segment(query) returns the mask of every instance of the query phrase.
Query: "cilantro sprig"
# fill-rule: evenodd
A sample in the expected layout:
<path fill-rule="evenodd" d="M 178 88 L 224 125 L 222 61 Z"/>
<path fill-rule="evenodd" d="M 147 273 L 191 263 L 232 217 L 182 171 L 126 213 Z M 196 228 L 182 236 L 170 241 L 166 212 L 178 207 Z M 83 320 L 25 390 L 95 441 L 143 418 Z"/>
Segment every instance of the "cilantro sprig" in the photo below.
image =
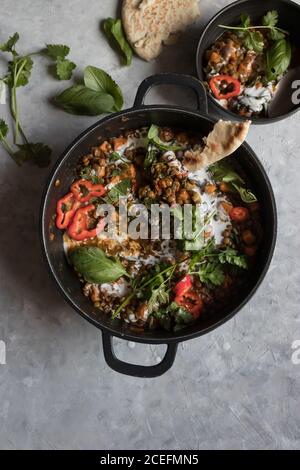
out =
<path fill-rule="evenodd" d="M 56 65 L 56 74 L 58 79 L 70 79 L 73 70 L 76 66 L 65 57 L 69 54 L 70 48 L 64 45 L 47 45 L 46 49 L 24 55 L 18 53 L 16 49 L 17 44 L 20 38 L 19 33 L 15 32 L 6 42 L 0 44 L 0 51 L 11 55 L 7 65 L 7 71 L 4 77 L 0 79 L 1 83 L 6 85 L 9 90 L 10 111 L 14 123 L 13 130 L 13 146 L 8 142 L 7 137 L 9 133 L 9 129 L 7 123 L 3 120 L 0 121 L 1 132 L 0 133 L 0 141 L 3 147 L 19 166 L 28 160 L 40 167 L 46 166 L 50 163 L 50 159 L 52 151 L 49 146 L 40 142 L 31 142 L 29 141 L 21 124 L 17 89 L 29 84 L 34 63 L 32 57 L 38 55 L 45 54 L 55 61 Z"/>
<path fill-rule="evenodd" d="M 247 49 L 260 53 L 264 50 L 265 45 L 264 42 L 264 38 L 261 31 L 267 31 L 269 35 L 270 39 L 276 41 L 285 38 L 286 35 L 289 35 L 289 32 L 277 26 L 279 19 L 277 10 L 273 10 L 266 13 L 266 14 L 262 19 L 262 25 L 251 25 L 251 19 L 249 15 L 243 14 L 241 16 L 241 24 L 237 26 L 219 25 L 220 28 L 236 31 L 238 36 L 242 39 L 243 43 Z"/>

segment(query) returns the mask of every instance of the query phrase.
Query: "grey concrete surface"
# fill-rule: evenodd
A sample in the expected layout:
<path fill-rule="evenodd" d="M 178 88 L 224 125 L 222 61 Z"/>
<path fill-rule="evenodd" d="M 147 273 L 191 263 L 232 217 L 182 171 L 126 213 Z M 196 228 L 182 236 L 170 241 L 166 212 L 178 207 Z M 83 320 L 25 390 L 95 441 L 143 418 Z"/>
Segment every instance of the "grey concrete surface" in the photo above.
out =
<path fill-rule="evenodd" d="M 263 162 L 273 185 L 278 205 L 279 221 L 278 241 L 273 262 L 263 284 L 251 302 L 232 320 L 208 335 L 180 345 L 174 367 L 161 378 L 144 380 L 119 375 L 108 368 L 103 357 L 100 332 L 81 318 L 64 302 L 49 278 L 41 257 L 38 234 L 38 213 L 41 193 L 49 171 L 28 167 L 18 168 L 1 149 L 0 276 L 0 340 L 6 343 L 6 365 L 0 365 L 0 449 L 297 449 L 300 444 L 300 366 L 292 363 L 292 343 L 300 338 L 299 306 L 300 302 L 299 223 L 300 213 L 299 114 L 272 126 L 252 128 L 248 140 Z M 157 71 L 173 71 L 194 73 L 194 57 L 200 30 L 211 16 L 229 1 L 201 0 L 202 17 L 198 24 L 188 31 L 179 46 L 166 49 L 158 60 L 148 64 L 135 58 L 130 68 L 120 67 L 118 58 L 108 46 L 99 29 L 100 20 L 108 16 L 115 16 L 118 2 L 107 0 L 42 0 L 1 0 L 1 41 L 17 30 L 21 34 L 20 49 L 24 52 L 38 48 L 48 42 L 66 43 L 72 47 L 70 57 L 78 64 L 77 77 L 88 64 L 99 66 L 110 72 L 123 89 L 126 106 L 131 107 L 138 84 L 145 77 Z M 24 127 L 32 139 L 49 143 L 54 148 L 53 163 L 67 144 L 96 119 L 68 115 L 52 106 L 48 99 L 67 85 L 52 79 L 47 72 L 47 60 L 37 58 L 30 86 L 19 91 Z M 155 362 L 163 353 L 162 348 L 130 344 L 117 340 L 115 349 L 122 358 L 147 364 Z M 170 94 L 161 89 L 147 98 L 149 102 L 178 102 L 191 105 L 191 97 L 183 92 Z M 6 106 L 0 105 L 1 117 L 6 115 Z"/>

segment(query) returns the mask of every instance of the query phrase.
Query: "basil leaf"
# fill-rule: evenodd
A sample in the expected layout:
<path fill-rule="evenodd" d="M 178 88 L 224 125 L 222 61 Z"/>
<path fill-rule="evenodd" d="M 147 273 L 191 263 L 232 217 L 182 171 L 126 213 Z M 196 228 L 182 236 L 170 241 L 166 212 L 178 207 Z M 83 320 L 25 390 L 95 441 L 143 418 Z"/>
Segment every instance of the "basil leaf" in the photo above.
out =
<path fill-rule="evenodd" d="M 280 39 L 274 43 L 272 47 L 268 50 L 266 54 L 267 68 L 267 80 L 275 80 L 278 76 L 283 75 L 288 68 L 290 64 L 291 60 L 291 45 L 289 41 L 285 39 Z"/>
<path fill-rule="evenodd" d="M 130 179 L 124 179 L 110 189 L 110 190 L 104 199 L 107 203 L 112 203 L 118 202 L 119 198 L 127 195 L 127 193 L 131 186 L 131 183 Z"/>
<path fill-rule="evenodd" d="M 58 58 L 56 64 L 56 71 L 57 77 L 61 80 L 68 80 L 71 78 L 73 70 L 76 68 L 76 64 L 68 60 L 69 59 Z"/>
<path fill-rule="evenodd" d="M 114 100 L 113 111 L 120 111 L 123 105 L 123 98 L 121 90 L 109 74 L 108 74 L 103 70 L 93 66 L 89 66 L 85 68 L 84 75 L 84 82 L 86 87 L 97 92 L 101 92 L 112 96 Z"/>
<path fill-rule="evenodd" d="M 55 98 L 55 101 L 66 111 L 71 114 L 80 115 L 87 115 L 94 116 L 113 111 L 114 101 L 111 95 L 103 92 L 98 92 L 86 87 L 82 85 L 75 85 L 65 90 Z"/>
<path fill-rule="evenodd" d="M 248 203 L 252 203 L 257 201 L 257 199 L 255 195 L 248 189 L 244 188 L 241 186 L 234 183 L 232 183 L 232 186 L 238 191 L 243 202 Z"/>
<path fill-rule="evenodd" d="M 46 51 L 45 51 L 49 57 L 50 57 L 54 60 L 56 60 L 59 58 L 63 59 L 69 54 L 70 50 L 70 49 L 67 45 L 55 44 L 46 44 Z"/>
<path fill-rule="evenodd" d="M 127 272 L 120 262 L 120 260 L 108 258 L 105 254 L 103 250 L 98 247 L 85 246 L 72 250 L 69 254 L 69 259 L 71 263 L 87 282 L 100 284 L 113 282 L 123 276 L 128 276 Z"/>
<path fill-rule="evenodd" d="M 218 162 L 210 166 L 209 167 L 209 171 L 212 175 L 215 180 L 218 181 L 223 181 L 229 183 L 233 182 L 237 182 L 244 183 L 244 181 L 238 174 L 238 173 L 233 170 L 230 165 L 223 163 Z"/>
<path fill-rule="evenodd" d="M 130 65 L 132 61 L 132 54 L 133 56 L 132 50 L 129 44 L 125 38 L 122 26 L 122 23 L 120 19 L 107 18 L 104 22 L 104 30 L 109 40 L 110 41 L 117 45 L 117 46 L 123 55 L 126 65 Z"/>

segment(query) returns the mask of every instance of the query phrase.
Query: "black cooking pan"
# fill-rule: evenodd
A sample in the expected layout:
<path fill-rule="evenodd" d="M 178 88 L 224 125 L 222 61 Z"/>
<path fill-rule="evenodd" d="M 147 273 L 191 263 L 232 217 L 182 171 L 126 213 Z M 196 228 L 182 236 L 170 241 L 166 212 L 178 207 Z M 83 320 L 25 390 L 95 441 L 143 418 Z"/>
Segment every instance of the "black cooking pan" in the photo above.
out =
<path fill-rule="evenodd" d="M 219 313 L 175 333 L 163 331 L 146 331 L 142 333 L 133 332 L 127 324 L 117 319 L 113 320 L 93 307 L 92 302 L 83 296 L 78 278 L 71 267 L 67 264 L 62 245 L 62 233 L 55 228 L 56 201 L 67 192 L 75 176 L 75 168 L 79 158 L 86 154 L 91 146 L 95 146 L 101 140 L 118 135 L 124 130 L 148 126 L 152 123 L 162 126 L 169 126 L 196 132 L 205 135 L 213 128 L 213 121 L 207 114 L 207 103 L 205 90 L 198 80 L 189 76 L 173 74 L 162 74 L 149 77 L 143 81 L 138 90 L 133 108 L 109 116 L 99 121 L 80 135 L 67 149 L 60 158 L 53 169 L 42 199 L 41 218 L 41 234 L 43 250 L 48 266 L 57 286 L 65 298 L 74 309 L 87 320 L 102 330 L 104 356 L 109 366 L 118 372 L 139 377 L 153 377 L 161 375 L 169 369 L 174 361 L 178 343 L 207 333 L 228 320 L 240 310 L 252 296 L 265 276 L 273 254 L 276 236 L 276 208 L 272 189 L 268 178 L 259 160 L 247 144 L 242 145 L 236 153 L 237 158 L 251 181 L 262 207 L 262 214 L 265 230 L 254 276 L 249 281 L 249 286 L 243 297 Z M 130 341 L 155 344 L 167 344 L 167 351 L 161 363 L 150 367 L 129 364 L 119 360 L 114 353 L 112 342 L 114 336 Z M 180 107 L 152 105 L 144 106 L 144 98 L 151 87 L 163 84 L 172 84 L 192 89 L 196 94 L 197 110 L 188 110 Z M 54 184 L 58 179 L 62 184 Z"/>

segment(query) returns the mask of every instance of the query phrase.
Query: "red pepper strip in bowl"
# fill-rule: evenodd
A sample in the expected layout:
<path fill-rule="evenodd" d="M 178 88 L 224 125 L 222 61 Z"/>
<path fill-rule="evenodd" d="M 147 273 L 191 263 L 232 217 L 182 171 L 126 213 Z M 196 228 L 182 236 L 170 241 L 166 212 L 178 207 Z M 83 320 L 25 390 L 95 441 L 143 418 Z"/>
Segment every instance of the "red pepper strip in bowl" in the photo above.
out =
<path fill-rule="evenodd" d="M 192 291 L 188 291 L 181 295 L 177 295 L 174 300 L 177 304 L 181 306 L 190 313 L 192 314 L 195 319 L 199 317 L 203 307 L 203 303 L 201 298 L 200 297 L 197 293 Z"/>
<path fill-rule="evenodd" d="M 84 207 L 78 209 L 75 215 L 71 224 L 68 229 L 68 235 L 73 239 L 77 241 L 83 241 L 81 240 L 92 238 L 96 236 L 98 231 L 97 227 L 93 229 L 88 229 L 89 223 L 91 221 L 90 212 L 95 210 L 95 205 L 91 204 Z"/>
<path fill-rule="evenodd" d="M 58 229 L 65 229 L 68 227 L 72 220 L 76 211 L 80 207 L 80 202 L 75 199 L 74 194 L 70 192 L 58 200 L 56 210 L 57 214 L 56 221 L 56 225 Z"/>
<path fill-rule="evenodd" d="M 191 276 L 188 274 L 180 280 L 176 285 L 173 290 L 175 294 L 175 296 L 180 296 L 187 292 L 191 289 L 192 285 L 192 283 Z"/>
<path fill-rule="evenodd" d="M 105 192 L 105 187 L 101 184 L 94 184 L 87 180 L 83 179 L 82 179 L 73 183 L 70 188 L 76 199 L 83 203 L 88 201 L 93 197 L 101 197 Z"/>
<path fill-rule="evenodd" d="M 239 95 L 241 90 L 241 83 L 236 79 L 228 75 L 218 75 L 211 78 L 209 82 L 209 85 L 216 99 L 220 100 L 223 99 L 228 99 Z"/>

